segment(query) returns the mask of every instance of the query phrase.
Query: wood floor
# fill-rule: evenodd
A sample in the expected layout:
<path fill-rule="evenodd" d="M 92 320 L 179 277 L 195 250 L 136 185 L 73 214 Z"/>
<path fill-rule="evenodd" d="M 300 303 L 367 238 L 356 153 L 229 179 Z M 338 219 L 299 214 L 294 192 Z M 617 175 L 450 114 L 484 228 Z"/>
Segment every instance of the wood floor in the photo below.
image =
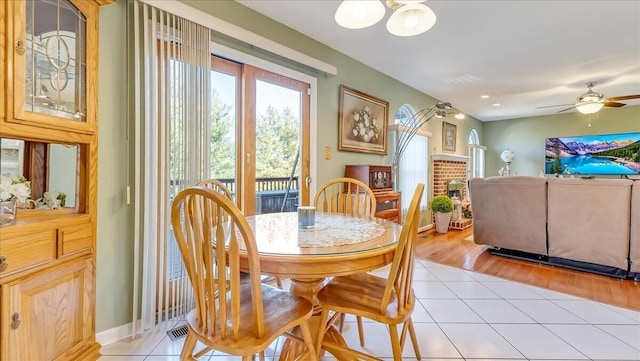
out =
<path fill-rule="evenodd" d="M 487 246 L 477 245 L 472 241 L 464 240 L 472 235 L 472 228 L 462 231 L 450 231 L 445 234 L 438 234 L 433 229 L 420 234 L 421 238 L 416 251 L 417 257 L 438 263 L 473 271 L 552 290 L 567 293 L 580 297 L 634 310 L 640 311 L 640 283 L 632 280 L 624 280 L 528 261 L 521 260 L 490 254 L 487 250 Z"/>

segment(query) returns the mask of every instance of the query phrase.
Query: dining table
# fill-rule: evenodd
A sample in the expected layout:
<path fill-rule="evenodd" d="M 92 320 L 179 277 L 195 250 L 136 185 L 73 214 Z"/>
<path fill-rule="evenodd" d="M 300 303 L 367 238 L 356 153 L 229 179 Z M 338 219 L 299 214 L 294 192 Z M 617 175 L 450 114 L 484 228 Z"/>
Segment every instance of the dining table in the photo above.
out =
<path fill-rule="evenodd" d="M 306 298 L 313 303 L 313 315 L 309 323 L 315 343 L 318 337 L 323 337 L 323 341 L 346 345 L 339 331 L 332 324 L 320 325 L 321 306 L 317 299 L 317 295 L 324 285 L 328 278 L 371 271 L 391 263 L 402 228 L 400 224 L 386 219 L 371 217 L 355 217 L 342 214 L 317 212 L 315 216 L 315 225 L 308 229 L 300 229 L 298 223 L 298 216 L 296 212 L 256 214 L 246 218 L 254 234 L 259 254 L 261 273 L 291 279 L 289 292 Z M 304 347 L 287 339 L 280 353 L 280 360 L 292 360 L 303 351 Z M 243 271 L 249 271 L 246 258 L 241 258 L 240 267 Z"/>

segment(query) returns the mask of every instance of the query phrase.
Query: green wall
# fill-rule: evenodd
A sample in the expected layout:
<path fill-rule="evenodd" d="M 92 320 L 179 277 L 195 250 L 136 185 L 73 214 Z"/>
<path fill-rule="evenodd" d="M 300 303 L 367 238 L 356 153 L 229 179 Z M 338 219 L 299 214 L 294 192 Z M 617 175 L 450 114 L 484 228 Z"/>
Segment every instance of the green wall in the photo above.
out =
<path fill-rule="evenodd" d="M 551 137 L 636 132 L 640 132 L 640 106 L 627 106 L 619 108 L 604 108 L 594 115 L 587 115 L 576 112 L 546 116 L 525 118 L 484 123 L 484 136 L 481 140 L 483 145 L 487 146 L 485 176 L 497 176 L 500 168 L 506 165 L 500 158 L 501 152 L 508 147 L 517 154 L 512 164 L 512 170 L 519 175 L 526 175 L 539 176 L 540 170 L 544 170 L 544 156 L 545 138 Z"/>
<path fill-rule="evenodd" d="M 99 97 L 98 124 L 99 128 L 98 153 L 98 198 L 96 296 L 96 331 L 99 332 L 131 322 L 133 283 L 133 205 L 127 205 L 126 194 L 128 168 L 127 155 L 126 45 L 126 2 L 119 0 L 115 4 L 100 7 L 100 20 L 98 93 Z"/>

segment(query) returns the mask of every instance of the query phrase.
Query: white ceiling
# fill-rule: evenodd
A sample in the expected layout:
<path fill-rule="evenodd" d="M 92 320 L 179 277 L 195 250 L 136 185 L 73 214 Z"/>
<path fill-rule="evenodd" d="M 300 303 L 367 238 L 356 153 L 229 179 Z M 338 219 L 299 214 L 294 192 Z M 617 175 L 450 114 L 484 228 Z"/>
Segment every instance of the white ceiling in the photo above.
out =
<path fill-rule="evenodd" d="M 439 100 L 449 101 L 459 110 L 483 121 L 490 121 L 552 114 L 567 107 L 535 109 L 540 106 L 575 103 L 578 96 L 586 92 L 585 82 L 595 80 L 600 82 L 593 90 L 603 93 L 605 98 L 640 93 L 640 0 L 612 1 L 543 0 L 539 1 L 432 0 L 424 3 L 435 12 L 438 20 L 432 29 L 415 37 L 397 37 L 387 32 L 385 25 L 392 9 L 387 8 L 384 19 L 367 29 L 353 30 L 341 28 L 333 19 L 340 0 L 236 0 L 251 8 Z M 640 105 L 640 98 L 621 102 L 631 105 Z M 480 99 L 481 94 L 491 95 L 489 99 Z M 496 102 L 502 103 L 500 107 L 492 106 Z"/>

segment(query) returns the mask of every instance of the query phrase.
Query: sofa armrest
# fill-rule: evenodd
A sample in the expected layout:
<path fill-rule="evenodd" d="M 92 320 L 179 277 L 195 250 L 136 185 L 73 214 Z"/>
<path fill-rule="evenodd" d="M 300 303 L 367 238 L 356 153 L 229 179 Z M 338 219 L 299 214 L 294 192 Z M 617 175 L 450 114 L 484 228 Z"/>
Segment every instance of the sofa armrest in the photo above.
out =
<path fill-rule="evenodd" d="M 547 179 L 542 177 L 518 176 L 504 177 L 472 178 L 470 183 L 472 197 L 474 242 L 501 248 L 543 255 L 547 255 L 546 231 L 547 185 Z"/>
<path fill-rule="evenodd" d="M 630 271 L 636 273 L 640 273 L 640 181 L 634 181 L 632 188 L 631 215 L 630 244 Z"/>

